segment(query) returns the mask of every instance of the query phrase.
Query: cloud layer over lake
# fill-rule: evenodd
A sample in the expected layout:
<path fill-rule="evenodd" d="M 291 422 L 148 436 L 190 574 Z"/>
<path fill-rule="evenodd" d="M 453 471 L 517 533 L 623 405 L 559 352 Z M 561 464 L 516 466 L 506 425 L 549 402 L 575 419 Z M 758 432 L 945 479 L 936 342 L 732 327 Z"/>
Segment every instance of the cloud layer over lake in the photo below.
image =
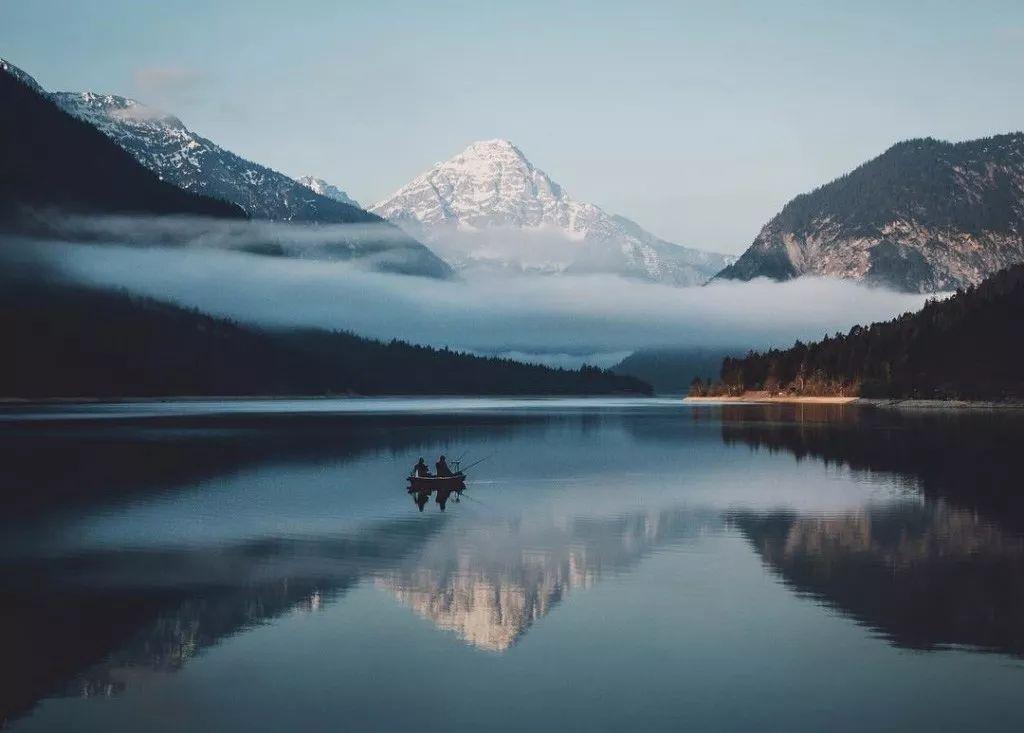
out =
<path fill-rule="evenodd" d="M 516 352 L 556 363 L 570 363 L 580 357 L 603 360 L 638 348 L 656 346 L 713 346 L 789 344 L 796 339 L 813 339 L 861 323 L 883 320 L 924 305 L 924 295 L 898 293 L 842 281 L 808 278 L 787 282 L 716 282 L 702 288 L 674 288 L 607 276 L 533 276 L 478 272 L 454 282 L 372 272 L 354 263 L 266 256 L 208 247 L 161 248 L 52 243 L 33 247 L 75 279 L 168 300 L 241 321 L 273 326 L 313 326 L 345 330 L 380 339 L 395 338 L 486 353 Z"/>

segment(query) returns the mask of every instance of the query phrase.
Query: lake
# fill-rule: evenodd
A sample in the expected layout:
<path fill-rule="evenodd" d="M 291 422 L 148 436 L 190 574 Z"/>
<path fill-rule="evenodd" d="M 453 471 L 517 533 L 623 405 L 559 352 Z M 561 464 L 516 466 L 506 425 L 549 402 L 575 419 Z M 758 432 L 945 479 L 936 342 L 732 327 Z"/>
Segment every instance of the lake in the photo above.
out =
<path fill-rule="evenodd" d="M 478 731 L 1021 730 L 1024 723 L 1024 417 L 1008 412 L 900 414 L 852 406 L 696 405 L 661 399 L 356 399 L 144 403 L 0 408 L 0 481 L 5 509 L 0 530 L 0 716 L 13 731 Z M 474 467 L 463 495 L 418 497 L 407 493 L 405 477 L 420 455 L 432 466 L 440 452 Z"/>

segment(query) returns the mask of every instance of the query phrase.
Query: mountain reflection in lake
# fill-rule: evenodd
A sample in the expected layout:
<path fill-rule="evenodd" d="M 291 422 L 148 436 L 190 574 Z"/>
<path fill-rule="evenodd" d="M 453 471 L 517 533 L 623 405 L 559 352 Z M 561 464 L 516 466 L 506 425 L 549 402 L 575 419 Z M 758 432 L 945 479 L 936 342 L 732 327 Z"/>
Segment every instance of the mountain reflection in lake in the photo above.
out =
<path fill-rule="evenodd" d="M 350 400 L 336 401 L 84 407 L 0 412 L 0 483 L 6 508 L 0 540 L 1 717 L 15 730 L 279 730 L 283 729 L 444 730 L 532 728 L 747 730 L 756 725 L 794 729 L 1007 729 L 1024 722 L 1017 700 L 1024 678 L 1024 505 L 1018 490 L 1024 418 L 1010 414 L 907 416 L 847 407 L 697 406 L 655 400 Z M 457 508 L 419 512 L 402 483 L 416 457 L 464 452 L 477 457 L 496 452 L 471 478 Z"/>

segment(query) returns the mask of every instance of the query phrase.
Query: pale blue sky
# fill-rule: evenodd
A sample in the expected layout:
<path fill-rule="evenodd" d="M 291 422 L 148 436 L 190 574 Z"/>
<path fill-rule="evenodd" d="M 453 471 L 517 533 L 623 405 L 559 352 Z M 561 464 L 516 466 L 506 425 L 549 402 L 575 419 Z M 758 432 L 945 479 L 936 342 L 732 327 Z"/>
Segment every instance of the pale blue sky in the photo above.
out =
<path fill-rule="evenodd" d="M 195 130 L 234 151 L 295 176 L 309 173 L 326 178 L 369 205 L 475 139 L 508 137 L 573 195 L 635 219 L 654 233 L 684 244 L 735 252 L 747 247 L 763 223 L 791 197 L 842 173 L 901 139 L 918 136 L 963 139 L 1024 128 L 1024 2 L 646 2 L 374 2 L 282 1 L 0 0 L 0 52 L 50 88 L 124 93 L 173 112 Z"/>

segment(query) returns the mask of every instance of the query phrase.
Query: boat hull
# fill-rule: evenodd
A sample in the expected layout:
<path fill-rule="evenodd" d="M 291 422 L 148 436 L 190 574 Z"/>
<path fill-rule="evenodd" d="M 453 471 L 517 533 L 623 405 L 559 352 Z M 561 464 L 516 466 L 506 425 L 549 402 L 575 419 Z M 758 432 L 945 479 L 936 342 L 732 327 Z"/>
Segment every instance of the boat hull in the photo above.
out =
<path fill-rule="evenodd" d="M 465 476 L 460 474 L 455 476 L 445 477 L 408 477 L 409 489 L 417 491 L 450 490 L 461 490 L 465 488 Z"/>

